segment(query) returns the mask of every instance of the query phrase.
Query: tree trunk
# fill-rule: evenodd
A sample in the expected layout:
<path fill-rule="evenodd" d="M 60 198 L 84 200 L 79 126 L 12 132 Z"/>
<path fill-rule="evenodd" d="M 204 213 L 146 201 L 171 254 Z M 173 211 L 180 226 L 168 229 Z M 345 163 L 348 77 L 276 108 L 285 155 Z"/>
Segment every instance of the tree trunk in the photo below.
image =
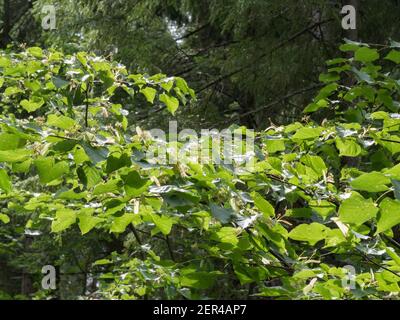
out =
<path fill-rule="evenodd" d="M 11 41 L 12 40 L 9 34 L 11 30 L 11 14 L 10 1 L 8 0 L 4 0 L 3 5 L 3 21 L 1 40 L 0 44 L 2 48 L 5 48 Z"/>

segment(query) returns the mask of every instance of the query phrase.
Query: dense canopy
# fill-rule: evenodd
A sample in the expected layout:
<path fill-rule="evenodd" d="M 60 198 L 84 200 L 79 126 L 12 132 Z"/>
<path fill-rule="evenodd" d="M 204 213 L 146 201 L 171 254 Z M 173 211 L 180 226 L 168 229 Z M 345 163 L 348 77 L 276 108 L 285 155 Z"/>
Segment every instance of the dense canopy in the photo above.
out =
<path fill-rule="evenodd" d="M 340 29 L 340 1 L 204 1 L 181 0 L 161 1 L 61 1 L 56 5 L 57 30 L 41 30 L 42 8 L 47 1 L 3 1 L 2 49 L 0 53 L 0 299 L 399 299 L 400 285 L 400 47 L 396 16 L 399 2 L 359 1 L 361 26 L 354 35 Z M 55 266 L 58 286 L 49 290 L 43 286 L 43 266 Z"/>

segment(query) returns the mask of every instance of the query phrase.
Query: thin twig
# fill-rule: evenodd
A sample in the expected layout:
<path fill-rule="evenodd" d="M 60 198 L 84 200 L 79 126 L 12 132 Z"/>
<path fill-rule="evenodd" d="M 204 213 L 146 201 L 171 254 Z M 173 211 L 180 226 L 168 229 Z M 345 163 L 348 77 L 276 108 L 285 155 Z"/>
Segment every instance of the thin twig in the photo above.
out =
<path fill-rule="evenodd" d="M 167 234 L 166 239 L 166 241 L 169 253 L 172 260 L 172 261 L 176 262 L 176 261 L 173 251 L 169 236 Z"/>
<path fill-rule="evenodd" d="M 389 142 L 396 143 L 400 143 L 400 141 L 393 140 L 389 139 L 382 138 L 378 139 L 384 141 Z"/>
<path fill-rule="evenodd" d="M 313 24 L 296 33 L 284 41 L 280 43 L 269 51 L 259 56 L 257 60 L 260 60 L 271 54 L 284 46 L 288 43 L 292 41 L 316 27 L 329 22 L 334 19 L 328 19 Z M 199 93 L 211 87 L 220 82 L 246 70 L 250 68 L 254 68 L 256 64 L 252 62 L 248 64 L 235 70 L 227 74 L 221 76 L 217 78 L 217 79 L 206 85 L 204 87 L 197 91 Z"/>
<path fill-rule="evenodd" d="M 292 92 L 283 97 L 272 102 L 266 105 L 247 112 L 243 113 L 240 114 L 241 117 L 246 116 L 251 114 L 256 113 L 260 111 L 268 108 L 279 103 L 292 97 L 318 88 L 322 87 L 322 84 L 318 84 L 316 85 L 315 85 L 305 88 Z"/>
<path fill-rule="evenodd" d="M 86 105 L 85 110 L 85 127 L 88 128 L 88 115 L 89 109 L 88 94 L 89 86 L 88 84 L 85 92 L 86 97 L 85 101 Z"/>
<path fill-rule="evenodd" d="M 376 266 L 377 266 L 395 275 L 400 278 L 400 275 L 397 273 L 391 270 L 386 267 L 381 265 L 378 263 L 374 261 L 370 258 L 363 252 L 357 248 L 355 248 L 357 252 L 359 252 L 362 257 L 363 257 Z"/>
<path fill-rule="evenodd" d="M 178 38 L 177 38 L 173 40 L 178 41 L 188 38 L 193 35 L 201 31 L 210 25 L 209 23 L 208 23 L 204 25 L 195 30 L 188 33 Z"/>

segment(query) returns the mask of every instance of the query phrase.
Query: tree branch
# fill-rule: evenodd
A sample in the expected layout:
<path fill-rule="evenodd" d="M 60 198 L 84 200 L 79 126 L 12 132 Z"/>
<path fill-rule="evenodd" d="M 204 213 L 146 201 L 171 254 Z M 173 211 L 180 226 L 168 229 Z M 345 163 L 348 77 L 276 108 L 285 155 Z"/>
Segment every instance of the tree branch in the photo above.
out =
<path fill-rule="evenodd" d="M 268 108 L 279 103 L 292 97 L 309 91 L 319 88 L 323 85 L 322 84 L 318 84 L 306 88 L 300 89 L 291 93 L 288 94 L 283 97 L 272 102 L 266 105 L 244 113 L 240 114 L 240 116 L 246 116 L 251 114 L 256 113 L 260 111 Z"/>
<path fill-rule="evenodd" d="M 85 102 L 86 103 L 85 110 L 85 127 L 88 128 L 88 115 L 89 109 L 88 94 L 89 86 L 88 84 L 85 92 L 86 97 Z"/>
<path fill-rule="evenodd" d="M 334 19 L 329 19 L 321 21 L 320 21 L 313 24 L 296 33 L 290 37 L 286 40 L 280 43 L 269 51 L 268 52 L 261 55 L 256 60 L 260 60 L 271 54 L 284 46 L 288 43 L 292 41 L 306 33 L 310 30 L 321 25 L 332 21 Z M 227 74 L 221 76 L 216 79 L 199 90 L 197 91 L 198 93 L 203 91 L 211 87 L 220 82 L 246 70 L 250 68 L 254 68 L 255 66 L 254 62 L 252 62 L 231 72 Z"/>
<path fill-rule="evenodd" d="M 193 35 L 196 34 L 206 28 L 211 24 L 208 23 L 204 25 L 191 32 L 190 32 L 183 36 L 173 40 L 177 41 L 183 40 L 187 38 L 188 38 Z"/>

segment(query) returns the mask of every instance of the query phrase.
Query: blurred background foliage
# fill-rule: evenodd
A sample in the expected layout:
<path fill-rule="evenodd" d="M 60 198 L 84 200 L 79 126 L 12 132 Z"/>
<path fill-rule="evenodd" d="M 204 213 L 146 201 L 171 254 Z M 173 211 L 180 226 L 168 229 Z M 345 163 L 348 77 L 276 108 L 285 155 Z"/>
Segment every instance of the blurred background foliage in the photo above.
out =
<path fill-rule="evenodd" d="M 90 51 L 126 65 L 132 73 L 164 74 L 183 77 L 196 92 L 198 100 L 178 110 L 174 118 L 164 109 L 153 109 L 144 102 L 133 106 L 130 120 L 145 128 L 166 128 L 169 120 L 177 119 L 180 128 L 226 128 L 232 124 L 245 125 L 250 128 L 265 129 L 273 123 L 279 125 L 302 120 L 304 107 L 320 90 L 319 76 L 325 69 L 325 60 L 346 55 L 338 49 L 344 38 L 366 43 L 385 44 L 400 39 L 400 0 L 302 0 L 113 0 L 0 0 L 0 44 L 1 48 L 37 46 L 57 49 L 67 53 Z M 66 281 L 65 292 L 58 295 L 62 298 L 74 297 L 82 293 L 90 279 L 69 279 L 68 274 L 75 275 L 86 269 L 85 261 L 92 261 L 93 257 L 118 250 L 123 244 L 108 234 L 95 234 L 78 241 L 79 233 L 71 233 L 62 245 L 62 253 L 60 257 L 60 244 L 53 241 L 52 236 L 46 236 L 32 248 L 30 236 L 22 233 L 23 227 L 10 226 L 2 230 L 2 238 L 9 240 L 9 252 L 0 252 L 0 298 L 8 298 L 3 291 L 17 298 L 33 291 L 32 284 L 38 282 L 40 274 L 31 279 L 33 272 L 41 267 L 44 256 L 51 261 L 71 261 L 70 265 L 64 265 L 65 270 L 58 270 Z M 341 9 L 346 3 L 357 6 L 357 31 L 349 32 L 341 28 Z M 56 9 L 56 30 L 43 30 L 41 23 L 46 14 L 41 11 L 45 5 L 54 5 Z"/>
<path fill-rule="evenodd" d="M 57 48 L 69 53 L 80 51 L 92 51 L 100 55 L 109 56 L 128 66 L 132 72 L 155 73 L 159 72 L 184 77 L 199 96 L 197 103 L 179 111 L 177 117 L 180 126 L 195 128 L 213 127 L 222 128 L 234 123 L 258 129 L 267 127 L 272 123 L 287 123 L 298 118 L 301 110 L 318 89 L 318 76 L 324 68 L 324 61 L 339 54 L 338 45 L 345 38 L 364 42 L 385 44 L 390 38 L 399 39 L 399 26 L 400 0 L 305 0 L 301 1 L 251 0 L 100 0 L 62 0 L 58 1 L 40 0 L 2 0 L 1 10 L 2 22 L 2 46 L 13 43 Z M 165 127 L 170 118 L 166 112 L 157 112 L 144 108 L 135 120 L 145 127 Z M 356 32 L 343 30 L 341 26 L 341 8 L 347 4 L 355 5 L 358 11 Z M 41 27 L 41 21 L 47 14 L 41 10 L 48 4 L 56 7 L 56 30 L 46 30 Z"/>

